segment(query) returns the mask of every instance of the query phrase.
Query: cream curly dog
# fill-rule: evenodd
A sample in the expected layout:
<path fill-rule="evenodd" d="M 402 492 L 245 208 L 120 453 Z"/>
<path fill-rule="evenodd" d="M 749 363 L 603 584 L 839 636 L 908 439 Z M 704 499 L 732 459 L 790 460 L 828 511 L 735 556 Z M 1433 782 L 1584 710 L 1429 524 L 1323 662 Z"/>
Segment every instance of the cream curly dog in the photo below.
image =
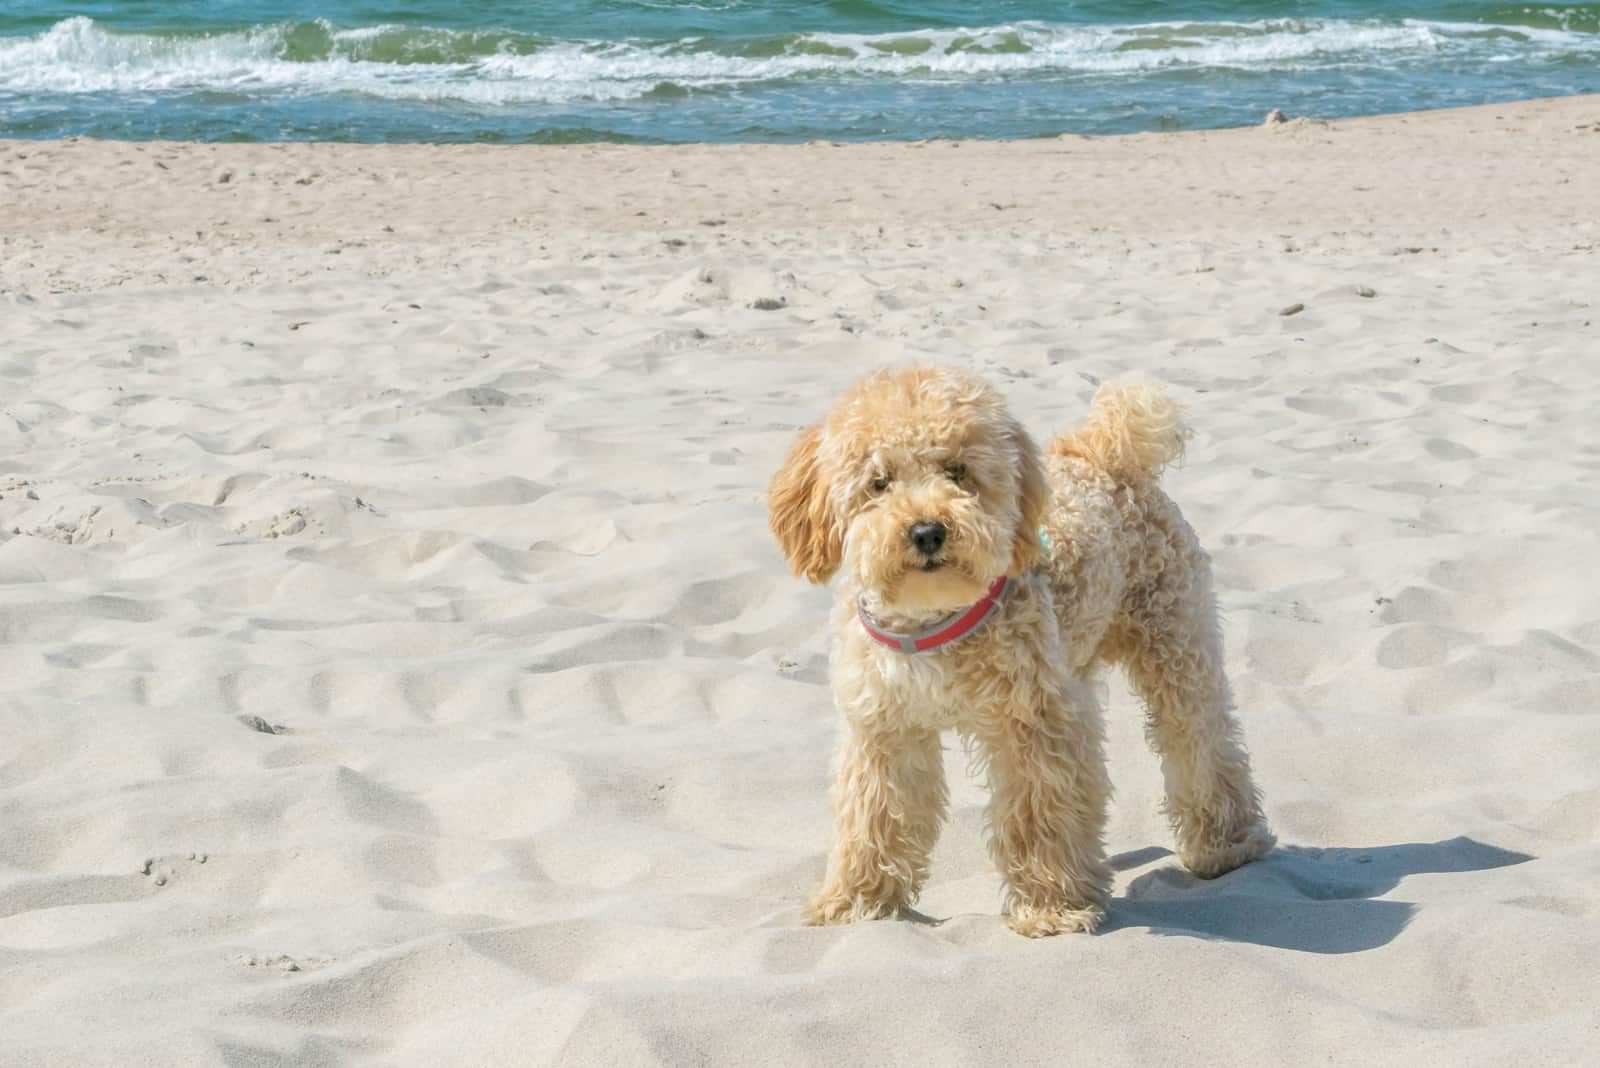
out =
<path fill-rule="evenodd" d="M 887 916 L 916 901 L 947 804 L 939 731 L 952 727 L 963 734 L 988 772 L 990 851 L 1006 882 L 1008 924 L 1029 937 L 1093 930 L 1104 914 L 1112 881 L 1103 841 L 1108 797 L 1101 714 L 1087 679 L 1100 663 L 1122 664 L 1147 708 L 1147 738 L 1164 763 L 1168 811 L 1182 862 L 1198 876 L 1212 878 L 1261 856 L 1273 847 L 1238 726 L 1232 716 L 1208 561 L 1190 528 L 1156 481 L 1161 467 L 1180 456 L 1187 433 L 1175 405 L 1152 387 L 1101 388 L 1084 427 L 1054 439 L 1043 457 L 993 389 L 966 373 L 941 368 L 869 374 L 847 392 L 824 422 L 803 431 L 769 488 L 770 523 L 795 573 L 820 584 L 844 570 L 833 620 L 832 687 L 844 723 L 832 797 L 837 836 L 822 887 L 805 905 L 806 922 L 825 925 Z"/>

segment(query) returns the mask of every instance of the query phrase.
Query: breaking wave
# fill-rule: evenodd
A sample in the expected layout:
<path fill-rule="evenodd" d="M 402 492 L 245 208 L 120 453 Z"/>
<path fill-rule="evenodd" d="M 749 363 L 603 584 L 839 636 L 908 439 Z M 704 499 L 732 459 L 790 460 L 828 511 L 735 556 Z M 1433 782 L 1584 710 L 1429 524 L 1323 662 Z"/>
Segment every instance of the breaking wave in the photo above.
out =
<path fill-rule="evenodd" d="M 626 100 L 818 79 L 958 81 L 1141 74 L 1164 69 L 1314 70 L 1377 64 L 1386 67 L 1453 56 L 1478 62 L 1594 60 L 1600 53 L 1600 8 L 1545 9 L 1506 7 L 1489 12 L 1501 22 L 1450 21 L 1447 7 L 1439 20 L 1280 19 L 1263 21 L 1081 25 L 1029 22 L 963 29 L 942 28 L 883 34 L 797 33 L 735 38 L 568 40 L 510 31 L 460 30 L 394 25 L 340 28 L 323 21 L 284 22 L 221 32 L 136 33 L 110 30 L 83 16 L 64 19 L 38 34 L 0 37 L 0 91 L 16 93 L 136 93 L 358 94 L 395 100 L 455 101 L 479 105 Z"/>

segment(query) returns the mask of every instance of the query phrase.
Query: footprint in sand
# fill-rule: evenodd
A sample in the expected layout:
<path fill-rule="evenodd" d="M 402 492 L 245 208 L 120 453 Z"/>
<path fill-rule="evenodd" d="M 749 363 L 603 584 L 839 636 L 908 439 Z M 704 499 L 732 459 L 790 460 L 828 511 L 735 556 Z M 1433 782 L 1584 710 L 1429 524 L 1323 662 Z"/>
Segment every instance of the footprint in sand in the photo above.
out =
<path fill-rule="evenodd" d="M 1465 460 L 1477 458 L 1478 453 L 1469 447 L 1445 438 L 1433 437 L 1425 440 L 1423 447 L 1433 458 L 1444 461 Z"/>
<path fill-rule="evenodd" d="M 1377 662 L 1384 668 L 1403 669 L 1433 666 L 1444 663 L 1454 648 L 1469 641 L 1468 637 L 1443 627 L 1425 623 L 1412 623 L 1396 626 L 1380 640 L 1375 654 Z"/>
<path fill-rule="evenodd" d="M 1348 419 L 1356 417 L 1361 411 L 1355 405 L 1337 398 L 1313 395 L 1290 397 L 1284 400 L 1285 406 L 1303 413 L 1335 419 Z"/>

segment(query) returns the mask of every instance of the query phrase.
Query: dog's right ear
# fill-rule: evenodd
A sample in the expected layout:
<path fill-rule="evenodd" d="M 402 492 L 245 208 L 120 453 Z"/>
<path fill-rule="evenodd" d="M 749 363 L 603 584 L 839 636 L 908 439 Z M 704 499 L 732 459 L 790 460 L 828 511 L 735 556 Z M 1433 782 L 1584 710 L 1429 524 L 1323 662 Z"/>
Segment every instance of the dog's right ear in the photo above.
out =
<path fill-rule="evenodd" d="M 822 476 L 818 456 L 822 436 L 817 425 L 804 430 L 791 448 L 783 465 L 773 478 L 768 491 L 769 523 L 794 573 L 815 583 L 826 583 L 840 566 L 842 555 L 842 536 L 828 498 L 828 485 Z"/>

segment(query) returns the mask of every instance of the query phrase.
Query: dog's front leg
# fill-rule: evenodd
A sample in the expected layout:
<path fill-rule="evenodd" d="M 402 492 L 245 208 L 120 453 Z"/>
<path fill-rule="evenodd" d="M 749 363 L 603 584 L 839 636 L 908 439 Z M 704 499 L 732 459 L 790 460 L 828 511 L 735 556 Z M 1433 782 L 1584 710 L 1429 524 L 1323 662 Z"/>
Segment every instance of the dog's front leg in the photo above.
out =
<path fill-rule="evenodd" d="M 989 813 L 991 855 L 1007 883 L 1007 923 L 1012 929 L 1031 938 L 1094 929 L 1103 917 L 1112 881 L 1103 843 L 1109 787 L 1103 752 L 1103 731 L 1098 708 L 1086 686 L 1070 681 L 1058 685 L 1016 686 L 1011 703 L 979 718 L 974 734 L 987 763 L 992 794 Z"/>
<path fill-rule="evenodd" d="M 885 917 L 914 902 L 927 873 L 928 862 L 948 802 L 939 734 L 935 731 L 848 722 L 837 760 L 832 800 L 837 835 L 823 885 L 807 903 L 803 916 L 809 925 L 835 924 Z"/>

